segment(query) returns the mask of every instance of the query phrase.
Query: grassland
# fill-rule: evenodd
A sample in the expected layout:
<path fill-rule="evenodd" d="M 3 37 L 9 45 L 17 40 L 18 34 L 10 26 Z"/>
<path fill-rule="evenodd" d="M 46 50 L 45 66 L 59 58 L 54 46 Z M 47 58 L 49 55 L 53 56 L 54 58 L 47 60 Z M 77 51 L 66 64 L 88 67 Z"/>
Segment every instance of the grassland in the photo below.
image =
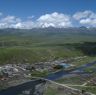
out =
<path fill-rule="evenodd" d="M 0 30 L 0 65 L 10 63 L 33 63 L 42 61 L 46 61 L 59 59 L 63 59 L 76 57 L 81 56 L 88 56 L 84 58 L 79 60 L 75 60 L 69 63 L 71 63 L 77 65 L 81 65 L 85 63 L 91 62 L 95 60 L 96 60 L 96 33 L 94 32 L 96 29 L 92 29 L 88 30 L 84 29 L 66 29 L 68 30 L 60 29 L 35 29 L 31 30 L 7 29 L 3 29 L 5 30 Z M 73 77 L 71 78 L 63 79 L 63 78 L 57 81 L 58 82 L 63 84 L 68 84 L 68 83 L 72 85 L 77 84 L 79 85 L 82 84 L 81 77 Z M 48 87 L 47 91 L 45 95 L 59 95 L 59 94 L 56 90 L 56 89 Z M 81 87 L 75 87 L 79 89 L 84 89 L 90 92 L 96 93 L 96 87 L 85 87 L 79 88 Z M 32 74 L 38 76 L 42 75 L 44 74 L 43 73 L 35 72 Z M 46 73 L 48 72 L 44 73 L 45 74 L 48 74 Z M 87 79 L 84 81 L 85 82 Z M 60 95 L 62 94 L 61 92 Z"/>
<path fill-rule="evenodd" d="M 70 32 L 71 30 L 69 32 L 65 32 L 65 30 L 55 29 L 39 29 L 27 30 L 3 29 L 5 30 L 0 30 L 0 64 L 13 63 L 27 63 L 25 62 L 31 63 L 43 61 L 53 60 L 58 59 L 74 57 L 81 56 L 88 56 L 88 61 L 94 57 L 95 60 L 96 48 L 95 50 L 96 46 L 96 36 L 95 36 L 96 34 L 85 33 L 79 32 Z M 80 62 L 76 62 L 82 64 L 81 60 Z M 67 29 L 66 31 L 68 31 Z M 86 60 L 85 61 L 86 63 Z M 75 62 L 74 63 L 75 65 Z"/>

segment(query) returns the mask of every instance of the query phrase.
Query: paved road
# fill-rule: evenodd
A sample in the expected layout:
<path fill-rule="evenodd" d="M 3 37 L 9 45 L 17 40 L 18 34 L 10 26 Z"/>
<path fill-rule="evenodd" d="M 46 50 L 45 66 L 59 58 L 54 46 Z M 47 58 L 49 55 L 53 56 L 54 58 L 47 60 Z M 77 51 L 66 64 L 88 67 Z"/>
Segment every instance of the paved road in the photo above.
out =
<path fill-rule="evenodd" d="M 0 91 L 0 95 L 17 95 L 21 93 L 19 92 L 21 92 L 28 89 L 33 88 L 33 93 L 34 91 L 34 86 L 43 82 L 46 82 L 44 80 L 38 79 L 39 80 L 34 80 L 27 82 L 23 84 L 8 88 L 8 89 Z M 68 71 L 64 71 L 62 70 L 52 74 L 47 75 L 49 76 L 43 77 L 46 79 L 54 81 L 55 80 L 63 76 L 65 76 L 73 72 L 73 71 L 82 70 L 87 67 L 89 67 L 96 64 L 96 61 L 90 63 L 88 63 L 74 69 Z"/>

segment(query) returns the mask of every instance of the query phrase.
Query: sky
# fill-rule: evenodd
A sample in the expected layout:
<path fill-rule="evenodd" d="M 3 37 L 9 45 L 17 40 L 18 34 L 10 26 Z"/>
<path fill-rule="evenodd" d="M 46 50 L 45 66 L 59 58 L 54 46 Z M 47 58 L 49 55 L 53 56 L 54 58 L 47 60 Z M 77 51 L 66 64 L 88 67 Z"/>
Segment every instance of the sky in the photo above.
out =
<path fill-rule="evenodd" d="M 84 26 L 89 27 L 95 27 L 96 25 L 96 0 L 0 0 L 0 28 L 27 28 L 42 27 L 55 27 L 60 28 L 65 27 L 63 28 L 70 27 Z"/>

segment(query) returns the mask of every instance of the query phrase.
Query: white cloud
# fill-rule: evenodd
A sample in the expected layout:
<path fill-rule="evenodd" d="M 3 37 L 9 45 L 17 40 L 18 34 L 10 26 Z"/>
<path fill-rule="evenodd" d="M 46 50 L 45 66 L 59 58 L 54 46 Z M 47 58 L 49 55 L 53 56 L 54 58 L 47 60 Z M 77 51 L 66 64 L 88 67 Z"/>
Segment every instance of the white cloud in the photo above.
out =
<path fill-rule="evenodd" d="M 55 12 L 51 14 L 46 14 L 41 16 L 36 20 L 33 22 L 32 20 L 33 16 L 28 18 L 27 20 L 23 21 L 21 19 L 14 16 L 8 16 L 4 17 L 1 19 L 0 20 L 0 28 L 22 28 L 29 29 L 37 27 L 37 28 L 40 27 L 44 27 L 42 28 L 47 27 L 51 27 L 49 26 L 56 27 L 68 27 L 72 26 L 70 16 L 60 13 Z"/>
<path fill-rule="evenodd" d="M 55 12 L 51 14 L 47 14 L 40 16 L 37 20 L 38 24 L 39 22 L 39 27 L 51 27 L 49 26 L 56 27 L 60 27 L 58 28 L 63 27 L 68 27 L 72 26 L 72 25 L 71 21 L 70 16 L 60 13 Z"/>
<path fill-rule="evenodd" d="M 88 17 L 92 14 L 94 13 L 91 11 L 85 11 L 83 12 L 78 12 L 73 15 L 73 18 L 77 20 L 81 20 L 80 19 Z"/>
<path fill-rule="evenodd" d="M 6 17 L 1 19 L 0 22 L 10 23 L 14 23 L 22 21 L 21 20 L 21 19 L 14 16 L 6 16 Z"/>
<path fill-rule="evenodd" d="M 0 19 L 0 28 L 14 28 L 13 25 L 14 27 L 16 23 L 21 22 L 21 19 L 14 16 L 7 16 Z"/>
<path fill-rule="evenodd" d="M 87 26 L 90 27 L 88 26 L 92 27 L 90 26 L 95 27 L 96 25 L 96 13 L 95 13 L 91 11 L 86 11 L 82 12 L 78 12 L 73 15 L 68 15 L 61 13 L 55 12 L 50 14 L 46 14 L 41 16 L 35 20 L 33 22 L 34 16 L 32 16 L 26 17 L 26 20 L 22 20 L 22 19 L 18 17 L 12 16 L 9 15 L 5 17 L 3 16 L 0 17 L 0 28 L 13 28 L 28 29 L 34 28 L 38 28 L 42 27 L 41 28 L 49 27 L 64 28 L 73 26 L 74 27 L 73 25 L 78 25 L 76 26 L 81 25 Z M 1 14 L 2 16 L 2 13 Z"/>
<path fill-rule="evenodd" d="M 14 27 L 15 28 L 28 29 L 34 28 L 34 22 L 30 21 L 26 21 L 24 22 L 20 22 L 15 24 Z"/>
<path fill-rule="evenodd" d="M 96 13 L 95 13 L 91 11 L 85 11 L 83 12 L 78 12 L 73 15 L 73 18 L 78 21 L 79 21 L 80 24 L 83 25 L 91 27 L 96 27 Z"/>
<path fill-rule="evenodd" d="M 80 20 L 80 23 L 84 25 L 88 26 L 92 27 L 90 26 L 95 27 L 96 27 L 96 19 L 93 19 L 88 18 Z"/>

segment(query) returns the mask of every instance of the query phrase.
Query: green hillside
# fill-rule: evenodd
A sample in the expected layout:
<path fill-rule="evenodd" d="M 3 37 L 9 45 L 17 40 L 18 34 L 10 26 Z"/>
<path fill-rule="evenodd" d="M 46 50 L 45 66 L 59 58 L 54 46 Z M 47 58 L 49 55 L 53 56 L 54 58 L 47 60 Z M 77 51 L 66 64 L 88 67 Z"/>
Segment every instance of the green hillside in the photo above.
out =
<path fill-rule="evenodd" d="M 62 28 L 61 29 L 57 28 L 53 28 L 35 29 L 26 30 L 22 29 L 1 29 L 0 32 L 0 64 L 13 63 L 23 63 L 27 62 L 32 63 L 36 62 L 43 61 L 53 60 L 61 58 L 67 58 L 72 57 L 85 55 L 90 56 L 95 56 L 96 54 L 96 35 L 95 28 L 89 29 L 82 27 L 80 28 L 70 28 L 66 29 Z"/>

